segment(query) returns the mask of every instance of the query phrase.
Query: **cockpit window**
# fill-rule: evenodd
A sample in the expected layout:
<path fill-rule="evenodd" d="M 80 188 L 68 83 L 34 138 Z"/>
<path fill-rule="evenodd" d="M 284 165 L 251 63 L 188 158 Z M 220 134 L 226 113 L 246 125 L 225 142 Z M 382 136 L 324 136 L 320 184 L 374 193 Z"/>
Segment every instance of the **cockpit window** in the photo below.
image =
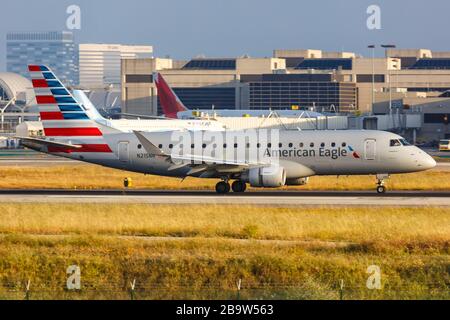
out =
<path fill-rule="evenodd" d="M 411 144 L 405 139 L 400 139 L 400 143 L 401 142 L 403 146 L 411 146 Z"/>
<path fill-rule="evenodd" d="M 390 142 L 390 146 L 393 147 L 397 147 L 402 145 L 400 141 L 397 139 L 392 140 Z"/>

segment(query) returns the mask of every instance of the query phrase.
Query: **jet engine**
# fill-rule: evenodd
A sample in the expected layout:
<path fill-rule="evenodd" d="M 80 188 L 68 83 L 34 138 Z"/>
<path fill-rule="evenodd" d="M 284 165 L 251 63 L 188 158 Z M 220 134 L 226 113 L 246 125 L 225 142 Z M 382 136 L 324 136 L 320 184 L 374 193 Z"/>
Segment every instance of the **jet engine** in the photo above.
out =
<path fill-rule="evenodd" d="M 249 170 L 248 176 L 249 182 L 252 187 L 263 187 L 274 188 L 284 186 L 286 183 L 286 172 L 284 168 L 279 166 L 271 166 L 269 167 L 253 168 Z"/>

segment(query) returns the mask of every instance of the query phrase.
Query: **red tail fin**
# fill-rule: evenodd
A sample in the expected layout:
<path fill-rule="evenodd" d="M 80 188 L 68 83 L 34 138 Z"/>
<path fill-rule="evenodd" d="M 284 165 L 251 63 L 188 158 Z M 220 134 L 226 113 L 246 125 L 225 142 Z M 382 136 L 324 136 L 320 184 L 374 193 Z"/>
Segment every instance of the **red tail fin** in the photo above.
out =
<path fill-rule="evenodd" d="M 177 113 L 188 110 L 166 82 L 160 73 L 154 73 L 154 80 L 156 84 L 161 105 L 164 115 L 169 118 L 177 118 Z"/>

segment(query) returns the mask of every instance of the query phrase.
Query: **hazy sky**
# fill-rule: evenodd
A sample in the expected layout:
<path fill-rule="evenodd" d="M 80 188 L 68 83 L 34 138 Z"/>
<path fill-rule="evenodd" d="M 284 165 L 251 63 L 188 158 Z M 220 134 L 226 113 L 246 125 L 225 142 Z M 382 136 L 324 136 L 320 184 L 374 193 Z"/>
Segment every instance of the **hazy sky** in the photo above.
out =
<path fill-rule="evenodd" d="M 441 51 L 450 50 L 449 32 L 450 28 L 450 0 L 316 0 L 312 1 L 286 0 L 126 0 L 119 1 L 111 0 L 6 0 L 1 3 L 0 36 L 0 71 L 5 69 L 6 32 L 11 31 L 35 31 L 66 30 L 66 8 L 73 3 L 81 7 L 81 30 L 74 30 L 76 43 L 103 43 L 150 44 L 154 46 L 156 56 L 169 55 L 174 58 L 186 59 L 202 54 L 215 57 L 238 56 L 245 54 L 258 57 L 271 56 L 273 48 L 310 48 L 337 51 L 346 50 L 369 56 L 367 43 L 393 43 L 402 48 L 428 48 Z M 381 9 L 381 30 L 369 30 L 366 25 L 368 5 L 377 4 Z"/>

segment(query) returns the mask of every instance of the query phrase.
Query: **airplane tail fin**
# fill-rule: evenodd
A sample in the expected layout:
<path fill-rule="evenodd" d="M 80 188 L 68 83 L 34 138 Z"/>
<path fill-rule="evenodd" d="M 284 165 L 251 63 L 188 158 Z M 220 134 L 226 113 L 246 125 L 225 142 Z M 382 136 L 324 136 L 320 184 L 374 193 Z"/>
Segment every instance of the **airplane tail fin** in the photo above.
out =
<path fill-rule="evenodd" d="M 178 112 L 186 111 L 190 110 L 184 106 L 184 105 L 178 97 L 170 87 L 164 79 L 160 73 L 154 73 L 153 77 L 158 91 L 158 94 L 163 112 L 166 117 L 176 119 Z"/>
<path fill-rule="evenodd" d="M 97 122 L 92 119 L 86 110 L 74 97 L 70 92 L 47 66 L 41 65 L 29 65 L 28 67 L 32 80 L 33 87 L 35 92 L 38 108 L 46 137 L 66 141 L 76 141 L 76 144 L 82 146 L 73 152 L 112 152 L 108 145 L 103 138 L 103 133 Z M 52 148 L 53 152 L 70 152 L 62 148 Z"/>

